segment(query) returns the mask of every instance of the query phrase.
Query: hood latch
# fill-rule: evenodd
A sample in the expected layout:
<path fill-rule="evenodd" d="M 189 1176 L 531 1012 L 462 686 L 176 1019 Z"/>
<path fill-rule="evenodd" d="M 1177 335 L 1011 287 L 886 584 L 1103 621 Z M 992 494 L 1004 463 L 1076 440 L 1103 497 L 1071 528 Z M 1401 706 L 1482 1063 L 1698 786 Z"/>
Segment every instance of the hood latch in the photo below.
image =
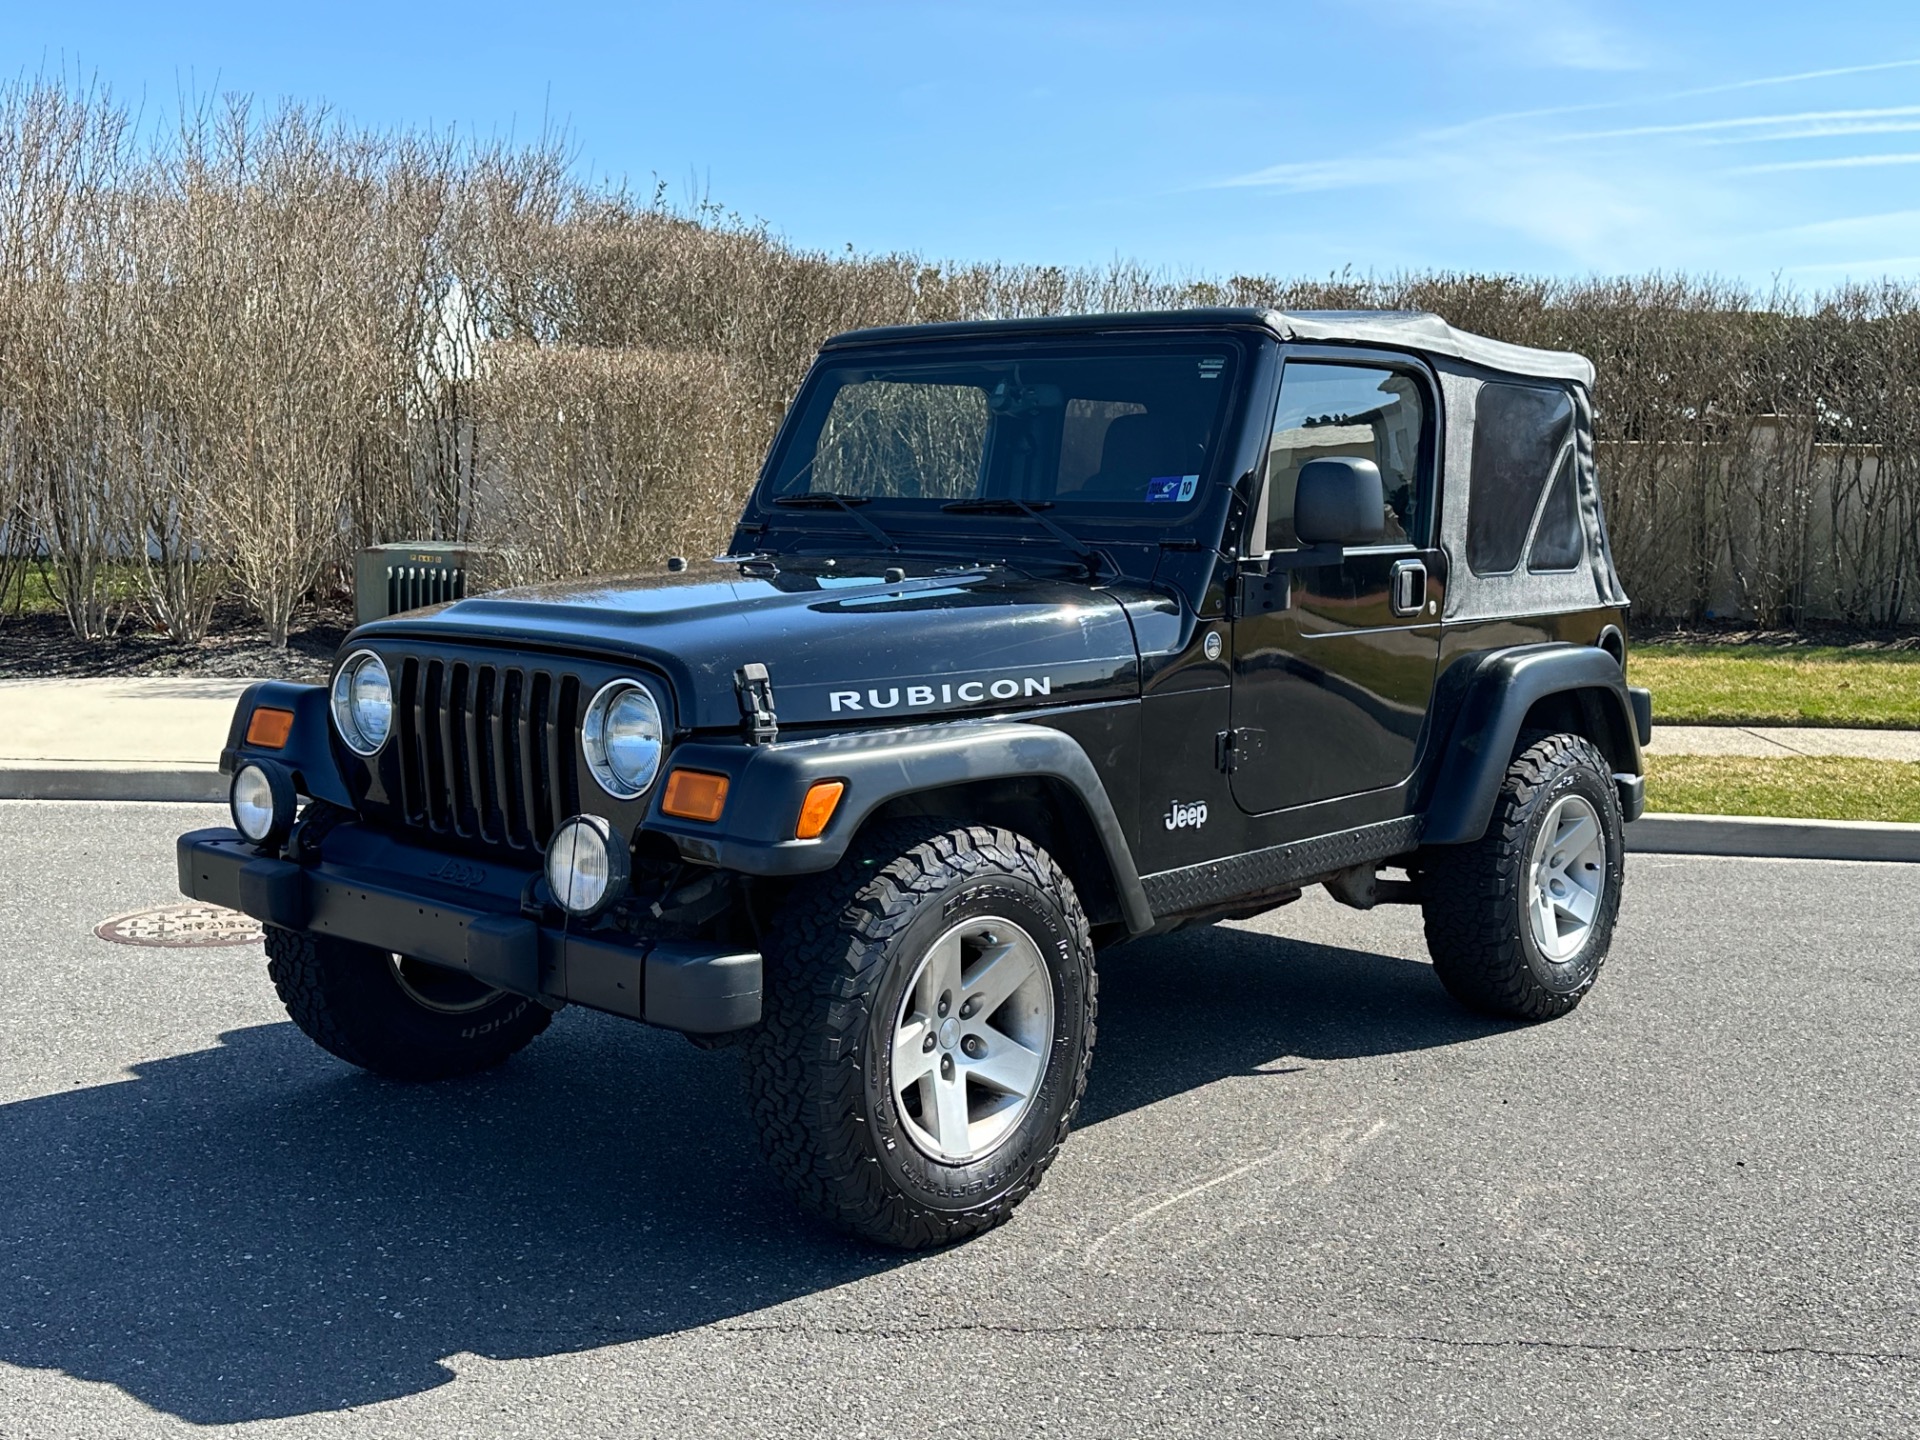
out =
<path fill-rule="evenodd" d="M 741 667 L 735 674 L 736 692 L 742 716 L 742 732 L 750 745 L 772 744 L 778 737 L 777 717 L 769 672 L 764 663 L 752 662 Z"/>

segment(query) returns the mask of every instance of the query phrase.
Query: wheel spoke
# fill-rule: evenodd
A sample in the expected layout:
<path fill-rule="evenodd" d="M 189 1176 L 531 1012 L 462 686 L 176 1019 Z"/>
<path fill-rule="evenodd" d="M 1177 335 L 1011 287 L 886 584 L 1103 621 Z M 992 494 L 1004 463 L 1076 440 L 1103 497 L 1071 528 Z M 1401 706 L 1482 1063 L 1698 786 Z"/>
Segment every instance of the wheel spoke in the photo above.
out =
<path fill-rule="evenodd" d="M 1582 853 L 1597 839 L 1598 827 L 1590 815 L 1581 814 L 1574 818 L 1571 824 L 1566 825 L 1555 838 L 1552 848 L 1553 853 L 1569 861 Z"/>
<path fill-rule="evenodd" d="M 917 983 L 913 999 L 914 1007 L 922 1017 L 932 1017 L 937 1014 L 939 1000 L 943 994 L 958 994 L 963 960 L 960 935 L 956 932 L 942 938 L 930 954 Z"/>
<path fill-rule="evenodd" d="M 1559 942 L 1559 928 L 1555 907 L 1543 886 L 1535 886 L 1533 901 L 1535 938 L 1542 948 L 1551 952 L 1557 949 Z"/>
<path fill-rule="evenodd" d="M 935 1138 L 942 1148 L 956 1155 L 968 1152 L 970 1148 L 968 1134 L 969 1114 L 964 1073 L 956 1070 L 952 1079 L 935 1078 L 932 1085 L 935 1096 Z"/>
<path fill-rule="evenodd" d="M 1553 907 L 1583 926 L 1589 925 L 1592 921 L 1597 908 L 1596 895 L 1568 879 L 1562 892 L 1553 897 Z"/>
<path fill-rule="evenodd" d="M 925 1041 L 931 1029 L 924 1017 L 915 1016 L 896 1031 L 892 1066 L 895 1094 L 902 1093 L 937 1066 L 938 1054 L 926 1048 Z"/>
<path fill-rule="evenodd" d="M 977 1002 L 972 1013 L 983 1021 L 990 1016 L 1034 973 L 1036 961 L 1026 946 L 1014 941 L 1008 941 L 987 949 L 973 967 L 963 983 L 963 993 L 966 999 Z"/>
<path fill-rule="evenodd" d="M 990 1028 L 978 1033 L 988 1046 L 986 1055 L 968 1061 L 965 1068 L 969 1074 L 1004 1093 L 1024 1098 L 1032 1093 L 1042 1070 L 1042 1056 L 1000 1032 Z"/>

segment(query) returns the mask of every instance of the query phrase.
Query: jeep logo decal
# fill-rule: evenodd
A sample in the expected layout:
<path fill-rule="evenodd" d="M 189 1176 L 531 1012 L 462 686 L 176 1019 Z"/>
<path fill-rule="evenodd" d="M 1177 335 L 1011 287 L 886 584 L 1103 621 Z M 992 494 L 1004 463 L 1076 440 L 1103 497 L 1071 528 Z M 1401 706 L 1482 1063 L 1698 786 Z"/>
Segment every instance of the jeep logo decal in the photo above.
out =
<path fill-rule="evenodd" d="M 917 709 L 1027 697 L 1051 695 L 1051 676 L 1002 677 L 991 681 L 893 686 L 862 690 L 832 690 L 828 698 L 832 713 Z"/>
<path fill-rule="evenodd" d="M 1170 831 L 1182 828 L 1201 828 L 1208 818 L 1208 805 L 1204 802 L 1176 802 L 1172 803 L 1164 819 L 1165 828 Z"/>
<path fill-rule="evenodd" d="M 486 872 L 482 867 L 450 858 L 446 863 L 432 872 L 430 878 L 461 888 L 472 889 L 481 887 L 486 881 Z"/>

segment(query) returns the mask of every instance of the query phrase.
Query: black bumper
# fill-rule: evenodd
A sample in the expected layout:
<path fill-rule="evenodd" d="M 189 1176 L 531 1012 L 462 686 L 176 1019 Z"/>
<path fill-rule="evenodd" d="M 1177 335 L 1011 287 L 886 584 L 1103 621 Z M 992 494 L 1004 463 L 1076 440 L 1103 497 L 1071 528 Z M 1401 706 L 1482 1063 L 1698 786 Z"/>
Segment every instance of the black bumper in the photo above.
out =
<path fill-rule="evenodd" d="M 348 824 L 327 835 L 322 860 L 309 866 L 261 856 L 233 829 L 206 829 L 181 835 L 177 847 L 180 889 L 195 899 L 236 909 L 274 926 L 337 936 L 464 972 L 499 988 L 552 1004 L 575 1003 L 687 1033 L 720 1034 L 757 1024 L 761 1014 L 761 955 L 667 941 L 620 942 L 548 926 L 520 913 L 518 900 L 525 875 L 502 867 L 454 859 Z"/>

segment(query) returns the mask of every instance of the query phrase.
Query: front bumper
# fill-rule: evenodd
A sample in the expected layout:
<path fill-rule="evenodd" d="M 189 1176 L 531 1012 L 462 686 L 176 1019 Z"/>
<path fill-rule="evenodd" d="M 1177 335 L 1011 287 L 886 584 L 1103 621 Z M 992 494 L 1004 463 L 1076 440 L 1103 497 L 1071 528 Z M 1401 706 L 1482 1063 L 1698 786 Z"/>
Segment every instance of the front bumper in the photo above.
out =
<path fill-rule="evenodd" d="M 761 955 L 656 939 L 626 943 L 542 924 L 519 910 L 525 873 L 424 849 L 349 823 L 327 834 L 321 859 L 309 866 L 262 856 L 238 832 L 223 828 L 188 832 L 177 843 L 180 889 L 191 898 L 236 909 L 271 925 L 340 937 L 470 974 L 491 985 L 553 1005 L 574 1003 L 692 1034 L 721 1034 L 755 1025 L 761 1017 Z"/>

